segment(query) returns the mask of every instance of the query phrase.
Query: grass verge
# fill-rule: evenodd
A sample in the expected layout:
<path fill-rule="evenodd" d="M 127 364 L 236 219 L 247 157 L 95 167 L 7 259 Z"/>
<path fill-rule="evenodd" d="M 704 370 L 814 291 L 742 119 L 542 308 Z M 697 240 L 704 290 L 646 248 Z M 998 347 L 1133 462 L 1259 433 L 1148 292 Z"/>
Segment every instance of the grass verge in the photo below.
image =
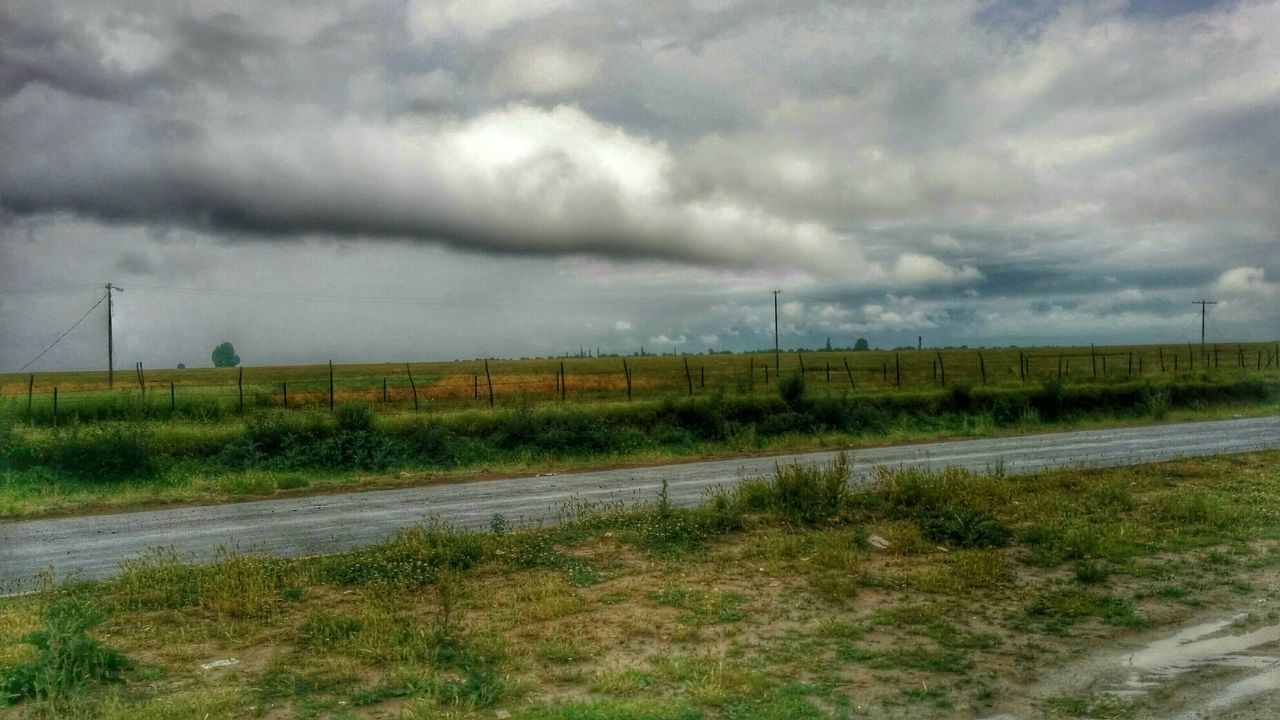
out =
<path fill-rule="evenodd" d="M 489 718 L 501 711 L 523 719 L 965 717 L 1005 711 L 1068 716 L 1084 707 L 1065 692 L 1038 702 L 1015 690 L 1101 645 L 1179 622 L 1205 609 L 1241 607 L 1280 576 L 1280 453 L 1272 452 L 1105 470 L 1049 472 L 1023 478 L 947 471 L 883 470 L 874 489 L 849 490 L 840 463 L 821 469 L 785 467 L 686 509 L 660 501 L 636 510 L 576 508 L 559 527 L 513 530 L 497 517 L 491 533 L 465 533 L 438 525 L 416 526 L 381 544 L 337 555 L 288 560 L 228 553 L 209 565 L 186 565 L 161 551 L 126 563 L 116 579 L 0 600 L 0 684 L 10 705 L 0 715 L 18 718 L 318 717 Z"/>

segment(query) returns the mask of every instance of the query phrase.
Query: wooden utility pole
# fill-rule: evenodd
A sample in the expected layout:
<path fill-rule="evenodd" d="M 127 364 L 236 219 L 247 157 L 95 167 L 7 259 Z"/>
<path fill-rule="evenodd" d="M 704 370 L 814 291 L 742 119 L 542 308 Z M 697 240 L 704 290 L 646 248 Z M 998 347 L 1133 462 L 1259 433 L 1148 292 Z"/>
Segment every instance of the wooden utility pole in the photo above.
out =
<path fill-rule="evenodd" d="M 113 389 L 114 371 L 113 327 L 113 292 L 123 292 L 123 288 L 116 286 L 109 282 L 106 286 L 108 306 L 107 317 L 108 359 L 108 383 L 109 389 Z"/>
<path fill-rule="evenodd" d="M 775 322 L 775 374 L 780 374 L 780 358 L 779 339 L 778 316 L 778 300 L 779 290 L 773 290 L 773 298 Z"/>
<path fill-rule="evenodd" d="M 1207 305 L 1213 304 L 1217 304 L 1217 301 L 1197 300 L 1199 301 L 1192 301 L 1192 304 L 1199 304 L 1201 307 L 1201 342 L 1202 350 L 1205 343 L 1205 325 L 1207 310 Z"/>

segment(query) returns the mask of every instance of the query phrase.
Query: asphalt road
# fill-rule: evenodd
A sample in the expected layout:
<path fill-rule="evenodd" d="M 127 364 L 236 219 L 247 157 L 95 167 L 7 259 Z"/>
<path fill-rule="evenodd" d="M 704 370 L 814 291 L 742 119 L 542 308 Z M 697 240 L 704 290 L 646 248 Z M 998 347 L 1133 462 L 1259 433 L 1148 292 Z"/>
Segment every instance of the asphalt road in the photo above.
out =
<path fill-rule="evenodd" d="M 197 561 L 210 559 L 220 547 L 286 556 L 334 552 L 383 540 L 405 526 L 438 518 L 461 528 L 486 529 L 493 514 L 501 514 L 512 524 L 554 523 L 562 507 L 574 501 L 637 503 L 652 500 L 666 478 L 671 502 L 695 505 L 711 487 L 731 485 L 742 477 L 770 473 L 776 463 L 824 463 L 833 459 L 833 451 L 779 457 L 749 458 L 332 495 L 69 518 L 0 523 L 0 595 L 33 589 L 40 572 L 52 569 L 55 579 L 107 577 L 119 571 L 119 562 L 156 547 L 171 548 L 181 557 Z M 853 455 L 854 480 L 864 479 L 875 465 L 932 467 L 959 466 L 981 471 L 1001 463 L 1006 472 L 1023 473 L 1059 466 L 1098 467 L 1124 465 L 1186 457 L 1280 448 L 1280 416 L 921 444 L 857 450 Z"/>

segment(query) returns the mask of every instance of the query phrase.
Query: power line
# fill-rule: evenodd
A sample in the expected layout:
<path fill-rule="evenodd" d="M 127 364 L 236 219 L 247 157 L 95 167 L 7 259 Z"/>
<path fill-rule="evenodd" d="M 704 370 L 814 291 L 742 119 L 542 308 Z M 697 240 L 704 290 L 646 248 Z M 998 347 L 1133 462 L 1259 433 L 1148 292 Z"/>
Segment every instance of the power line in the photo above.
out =
<path fill-rule="evenodd" d="M 24 371 L 42 357 L 72 331 L 82 322 L 108 297 L 109 293 L 103 295 L 81 318 L 38 355 L 21 368 L 18 372 Z"/>
<path fill-rule="evenodd" d="M 97 285 L 70 285 L 66 286 L 58 286 L 39 288 L 0 288 L 0 294 L 35 294 L 56 293 L 69 292 L 98 287 Z"/>

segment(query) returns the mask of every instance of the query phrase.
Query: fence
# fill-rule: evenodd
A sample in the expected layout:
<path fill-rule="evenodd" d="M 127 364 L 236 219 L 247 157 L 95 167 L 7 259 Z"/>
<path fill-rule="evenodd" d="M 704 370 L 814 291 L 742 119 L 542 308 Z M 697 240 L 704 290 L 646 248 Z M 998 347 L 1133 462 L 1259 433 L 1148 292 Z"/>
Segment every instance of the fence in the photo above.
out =
<path fill-rule="evenodd" d="M 927 390 L 957 383 L 998 386 L 1058 379 L 1067 383 L 1106 383 L 1144 379 L 1196 377 L 1211 380 L 1252 373 L 1280 373 L 1280 343 L 1225 346 L 1144 346 L 1129 348 L 944 349 L 847 352 L 836 351 L 669 356 L 639 356 L 373 365 L 307 366 L 150 371 L 136 363 L 133 374 L 118 372 L 110 389 L 105 372 L 0 376 L 0 394 L 32 418 L 50 420 L 177 416 L 212 420 L 256 408 L 333 408 L 341 402 L 360 401 L 391 411 L 424 411 L 505 406 L 557 401 L 610 401 L 729 393 L 774 394 L 779 377 L 801 375 L 810 393 L 829 395 Z"/>

